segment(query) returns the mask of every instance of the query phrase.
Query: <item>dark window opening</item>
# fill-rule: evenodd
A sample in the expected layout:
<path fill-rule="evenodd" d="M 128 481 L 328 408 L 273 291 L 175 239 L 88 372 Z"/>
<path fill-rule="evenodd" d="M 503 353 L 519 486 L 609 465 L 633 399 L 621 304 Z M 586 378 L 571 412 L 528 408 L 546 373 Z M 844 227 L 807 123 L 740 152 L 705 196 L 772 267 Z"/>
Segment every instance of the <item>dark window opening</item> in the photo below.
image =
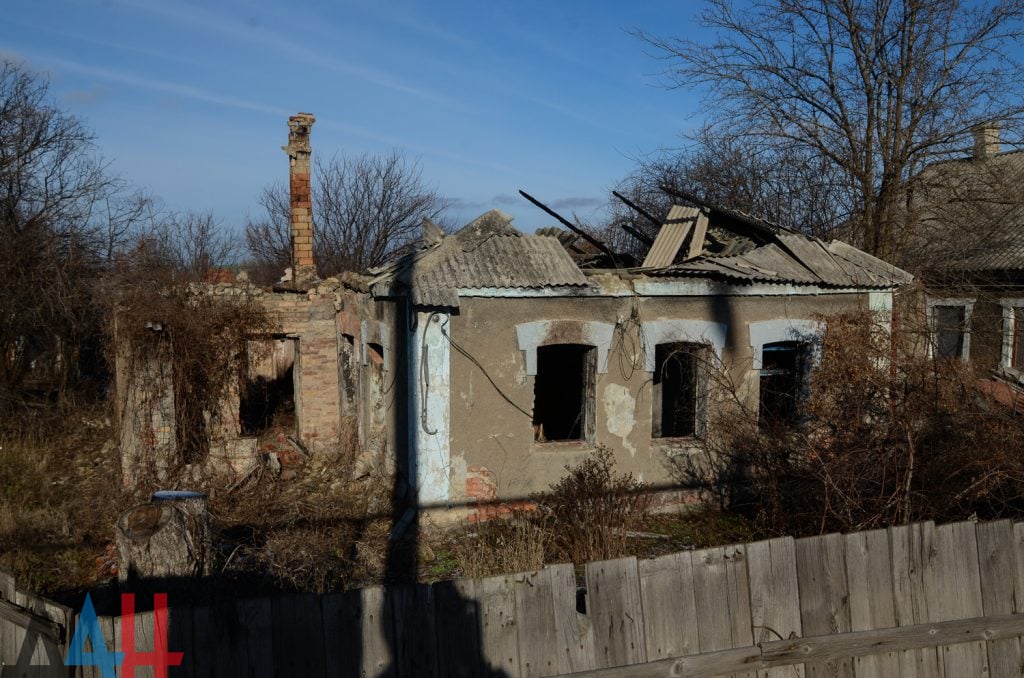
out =
<path fill-rule="evenodd" d="M 705 348 L 698 345 L 682 343 L 659 344 L 655 348 L 655 371 L 653 379 L 653 398 L 652 437 L 661 438 L 699 436 L 704 435 L 704 416 L 707 386 L 707 370 Z"/>
<path fill-rule="evenodd" d="M 296 341 L 291 339 L 275 339 L 263 342 L 250 342 L 250 356 L 248 372 L 240 388 L 240 424 L 241 434 L 247 436 L 259 436 L 273 430 L 294 434 L 296 425 L 295 406 L 294 369 L 296 354 Z"/>
<path fill-rule="evenodd" d="M 797 421 L 800 403 L 803 395 L 806 366 L 807 346 L 798 342 L 787 341 L 764 344 L 762 354 L 762 367 L 760 373 L 760 388 L 759 421 L 762 427 L 793 424 Z"/>
<path fill-rule="evenodd" d="M 1015 307 L 1013 310 L 1013 342 L 1011 356 L 1011 367 L 1019 370 L 1024 368 L 1024 307 Z"/>
<path fill-rule="evenodd" d="M 935 339 L 936 343 L 935 350 L 936 356 L 949 359 L 962 359 L 966 327 L 966 308 L 961 305 L 948 305 L 946 306 L 934 306 L 933 311 L 935 330 Z"/>
<path fill-rule="evenodd" d="M 595 358 L 596 352 L 592 346 L 568 344 L 540 346 L 537 350 L 537 374 L 535 378 L 533 419 L 534 437 L 537 442 L 585 440 L 591 436 L 593 415 L 594 383 L 596 368 Z"/>

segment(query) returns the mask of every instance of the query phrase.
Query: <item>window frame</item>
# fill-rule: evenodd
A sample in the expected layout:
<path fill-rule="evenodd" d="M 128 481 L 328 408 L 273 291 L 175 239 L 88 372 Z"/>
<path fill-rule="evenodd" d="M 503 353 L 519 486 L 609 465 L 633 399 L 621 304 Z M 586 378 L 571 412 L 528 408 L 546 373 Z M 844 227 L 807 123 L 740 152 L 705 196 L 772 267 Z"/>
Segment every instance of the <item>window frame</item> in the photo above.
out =
<path fill-rule="evenodd" d="M 767 342 L 761 345 L 762 359 L 758 374 L 758 425 L 765 428 L 769 423 L 792 426 L 801 422 L 801 407 L 808 394 L 809 380 L 814 361 L 814 345 L 811 341 L 796 339 L 786 339 L 778 341 Z M 764 383 L 765 377 L 781 376 L 792 373 L 794 385 L 792 412 L 789 417 L 776 419 L 770 422 L 765 417 L 764 398 L 765 392 Z M 787 368 L 766 369 L 763 357 L 765 351 L 773 351 L 782 349 L 794 351 L 794 364 L 791 370 Z"/>
<path fill-rule="evenodd" d="M 928 356 L 933 359 L 937 358 L 938 338 L 938 330 L 936 312 L 937 307 L 963 307 L 964 315 L 960 355 L 957 359 L 967 363 L 970 358 L 971 330 L 973 310 L 976 302 L 976 298 L 967 298 L 929 297 L 927 301 L 928 343 Z"/>
<path fill-rule="evenodd" d="M 654 362 L 652 376 L 651 433 L 652 442 L 660 443 L 685 440 L 703 440 L 707 437 L 712 363 L 710 357 L 717 354 L 715 347 L 707 342 L 683 341 L 663 341 L 653 346 Z M 664 435 L 665 423 L 663 383 L 659 382 L 659 367 L 664 368 L 664 361 L 659 366 L 658 349 L 663 347 L 680 347 L 688 353 L 693 361 L 693 425 L 691 433 L 683 435 Z M 665 360 L 676 354 L 674 350 Z"/>
<path fill-rule="evenodd" d="M 556 347 L 576 347 L 582 349 L 582 381 L 579 385 L 582 414 L 583 416 L 579 426 L 579 437 L 537 440 L 536 422 L 532 444 L 546 446 L 571 445 L 569 446 L 593 445 L 596 437 L 597 384 L 601 359 L 600 347 L 589 343 L 563 343 L 553 342 L 536 345 L 533 380 L 534 395 L 531 412 L 534 422 L 537 417 L 537 382 L 541 377 L 541 355 L 548 349 Z"/>
<path fill-rule="evenodd" d="M 1024 309 L 1024 297 L 999 299 L 1002 310 L 1003 330 L 1000 365 L 1003 370 L 1019 376 L 1024 375 L 1024 365 L 1014 367 L 1015 337 L 1015 324 L 1019 322 L 1024 323 L 1024 317 L 1017 318 L 1017 309 Z M 1021 331 L 1021 338 L 1024 339 L 1024 331 Z"/>

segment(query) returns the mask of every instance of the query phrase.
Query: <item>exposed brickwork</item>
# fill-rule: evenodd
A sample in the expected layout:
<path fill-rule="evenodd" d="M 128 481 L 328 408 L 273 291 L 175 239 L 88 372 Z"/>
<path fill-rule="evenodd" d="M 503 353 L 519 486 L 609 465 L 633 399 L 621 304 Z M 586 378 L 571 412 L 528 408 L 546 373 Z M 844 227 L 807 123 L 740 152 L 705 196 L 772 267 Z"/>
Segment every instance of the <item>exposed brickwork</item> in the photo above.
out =
<path fill-rule="evenodd" d="M 313 253 L 313 234 L 310 178 L 311 174 L 311 156 L 310 135 L 315 119 L 313 115 L 308 113 L 300 113 L 289 118 L 289 143 L 284 148 L 290 159 L 290 182 L 291 237 L 293 276 L 295 284 L 300 286 L 317 278 Z"/>

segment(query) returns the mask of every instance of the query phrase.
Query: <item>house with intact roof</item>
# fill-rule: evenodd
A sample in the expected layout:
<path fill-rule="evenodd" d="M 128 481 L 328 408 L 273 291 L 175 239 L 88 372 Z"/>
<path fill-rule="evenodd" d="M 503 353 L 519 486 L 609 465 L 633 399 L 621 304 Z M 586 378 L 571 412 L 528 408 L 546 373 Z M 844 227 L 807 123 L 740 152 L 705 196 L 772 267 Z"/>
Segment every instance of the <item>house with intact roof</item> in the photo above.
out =
<path fill-rule="evenodd" d="M 976 129 L 972 155 L 930 164 L 915 180 L 910 203 L 917 228 L 908 236 L 903 257 L 906 266 L 916 268 L 924 288 L 929 335 L 928 349 L 935 357 L 968 361 L 985 379 L 983 386 L 1009 404 L 1020 398 L 1010 391 L 1019 391 L 1024 382 L 1024 150 L 1001 150 L 999 126 L 986 124 Z"/>

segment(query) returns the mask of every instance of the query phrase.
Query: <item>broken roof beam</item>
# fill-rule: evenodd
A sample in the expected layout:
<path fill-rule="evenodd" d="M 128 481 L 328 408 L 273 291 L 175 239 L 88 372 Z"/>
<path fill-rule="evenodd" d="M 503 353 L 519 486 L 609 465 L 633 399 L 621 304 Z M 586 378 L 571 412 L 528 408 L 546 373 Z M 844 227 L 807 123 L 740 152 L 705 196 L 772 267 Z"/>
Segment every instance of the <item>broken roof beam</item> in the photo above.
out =
<path fill-rule="evenodd" d="M 706 209 L 711 217 L 720 217 L 734 222 L 750 230 L 762 240 L 761 244 L 766 244 L 774 241 L 779 230 L 786 230 L 765 220 L 756 218 L 737 211 L 715 205 L 692 194 L 678 190 L 666 185 L 662 185 L 658 187 L 665 193 L 673 198 L 677 198 Z"/>
<path fill-rule="evenodd" d="M 556 219 L 565 226 L 588 242 L 610 258 L 613 264 L 618 268 L 619 262 L 616 256 L 606 244 L 590 235 L 585 231 L 569 221 L 547 206 L 520 188 L 519 192 L 523 197 Z"/>
<path fill-rule="evenodd" d="M 620 228 L 647 247 L 652 247 L 654 240 L 629 224 L 625 223 L 619 223 Z"/>
<path fill-rule="evenodd" d="M 620 193 L 613 190 L 612 195 L 618 199 L 626 205 L 634 210 L 653 224 L 660 228 L 662 224 L 658 219 L 641 207 L 632 202 Z"/>

